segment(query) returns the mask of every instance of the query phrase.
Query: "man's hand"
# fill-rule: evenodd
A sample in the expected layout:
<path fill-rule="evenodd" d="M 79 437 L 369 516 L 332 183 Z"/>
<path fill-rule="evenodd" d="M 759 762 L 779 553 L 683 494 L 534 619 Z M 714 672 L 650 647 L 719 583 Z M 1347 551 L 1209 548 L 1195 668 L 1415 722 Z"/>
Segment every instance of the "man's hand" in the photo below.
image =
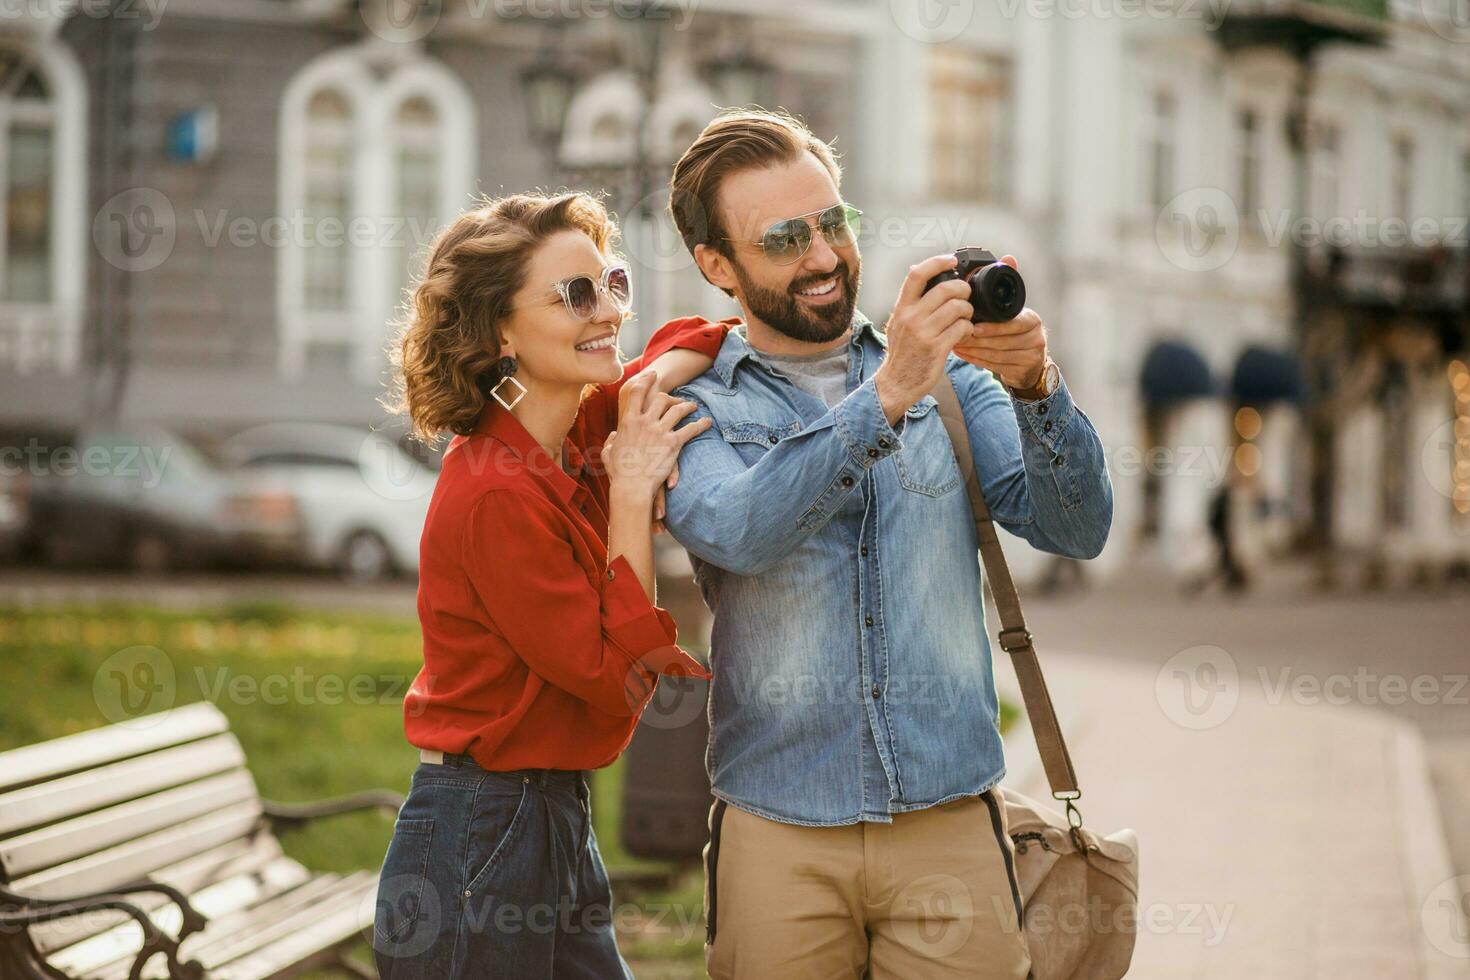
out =
<path fill-rule="evenodd" d="M 953 352 L 968 363 L 987 369 L 1008 387 L 1022 389 L 1032 388 L 1039 384 L 1046 364 L 1047 346 L 1044 323 L 1036 312 L 1027 306 L 1015 319 L 1002 323 L 986 323 L 972 324 L 969 333 L 954 346 Z M 1000 261 L 1018 269 L 1016 258 L 1006 254 Z"/>
<path fill-rule="evenodd" d="M 968 301 L 969 285 L 961 281 L 945 281 L 926 293 L 923 288 L 934 275 L 955 268 L 956 256 L 949 254 L 930 258 L 910 268 L 886 326 L 887 353 L 874 378 L 880 402 L 890 424 L 895 424 L 906 410 L 931 390 L 943 371 L 948 354 L 963 339 L 971 334 L 973 308 Z"/>

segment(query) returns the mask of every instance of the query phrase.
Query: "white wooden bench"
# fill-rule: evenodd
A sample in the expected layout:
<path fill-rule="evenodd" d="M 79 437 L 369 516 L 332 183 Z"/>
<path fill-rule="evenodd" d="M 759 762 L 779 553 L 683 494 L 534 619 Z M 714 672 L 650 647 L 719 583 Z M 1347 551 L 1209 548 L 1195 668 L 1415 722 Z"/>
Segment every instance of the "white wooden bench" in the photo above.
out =
<path fill-rule="evenodd" d="M 288 976 L 324 965 L 360 977 L 375 977 L 375 972 L 345 954 L 355 940 L 370 936 L 378 874 L 367 871 L 344 875 L 315 873 L 285 855 L 273 832 L 322 816 L 373 807 L 395 812 L 402 797 L 378 790 L 324 803 L 291 806 L 262 801 L 227 719 L 213 704 L 200 703 L 0 754 L 0 978 L 224 980 Z"/>

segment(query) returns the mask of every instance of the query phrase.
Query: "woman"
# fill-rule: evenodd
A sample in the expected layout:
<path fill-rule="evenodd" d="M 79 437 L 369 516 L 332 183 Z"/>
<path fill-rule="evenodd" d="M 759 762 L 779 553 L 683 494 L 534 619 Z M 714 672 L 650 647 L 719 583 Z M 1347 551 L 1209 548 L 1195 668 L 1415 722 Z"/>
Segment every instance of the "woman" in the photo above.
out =
<path fill-rule="evenodd" d="M 585 771 L 611 764 L 626 746 L 660 674 L 709 676 L 677 644 L 673 619 L 655 604 L 652 536 L 681 446 L 709 425 L 707 419 L 674 431 L 694 406 L 665 393 L 709 367 L 728 327 L 695 319 L 672 322 L 656 334 L 640 362 L 621 368 L 615 342 L 630 305 L 629 271 L 610 256 L 616 230 L 601 204 L 584 194 L 512 196 L 483 202 L 444 231 L 434 244 L 395 353 L 399 406 L 422 439 L 453 433 L 422 532 L 419 601 L 425 662 L 405 701 L 406 736 L 422 752 L 381 872 L 373 941 L 382 980 L 502 977 L 518 979 L 630 977 L 615 943 L 608 881 L 591 824 Z"/>

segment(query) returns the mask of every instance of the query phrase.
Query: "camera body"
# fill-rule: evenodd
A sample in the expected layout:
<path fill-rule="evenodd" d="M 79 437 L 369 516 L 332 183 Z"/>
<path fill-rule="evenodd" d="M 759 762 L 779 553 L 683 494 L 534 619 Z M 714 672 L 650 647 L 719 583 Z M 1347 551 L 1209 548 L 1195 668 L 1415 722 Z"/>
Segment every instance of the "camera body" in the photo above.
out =
<path fill-rule="evenodd" d="M 944 281 L 965 280 L 970 286 L 969 301 L 973 306 L 972 322 L 1004 322 L 1015 318 L 1025 307 L 1026 293 L 1024 281 L 1016 270 L 1001 262 L 989 250 L 976 246 L 968 246 L 956 250 L 957 263 L 955 268 L 936 275 L 926 284 L 925 293 Z"/>

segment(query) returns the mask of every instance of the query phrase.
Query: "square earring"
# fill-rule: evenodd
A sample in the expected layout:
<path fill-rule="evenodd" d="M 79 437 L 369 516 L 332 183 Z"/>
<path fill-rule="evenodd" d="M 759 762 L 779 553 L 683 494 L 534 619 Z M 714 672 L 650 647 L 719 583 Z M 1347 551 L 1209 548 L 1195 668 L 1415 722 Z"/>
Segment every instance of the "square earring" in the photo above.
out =
<path fill-rule="evenodd" d="M 490 394 L 500 405 L 508 411 L 512 409 L 525 397 L 527 390 L 525 386 L 512 376 L 506 375 L 491 389 Z M 518 390 L 508 403 L 499 392 L 506 384 L 511 384 Z"/>

